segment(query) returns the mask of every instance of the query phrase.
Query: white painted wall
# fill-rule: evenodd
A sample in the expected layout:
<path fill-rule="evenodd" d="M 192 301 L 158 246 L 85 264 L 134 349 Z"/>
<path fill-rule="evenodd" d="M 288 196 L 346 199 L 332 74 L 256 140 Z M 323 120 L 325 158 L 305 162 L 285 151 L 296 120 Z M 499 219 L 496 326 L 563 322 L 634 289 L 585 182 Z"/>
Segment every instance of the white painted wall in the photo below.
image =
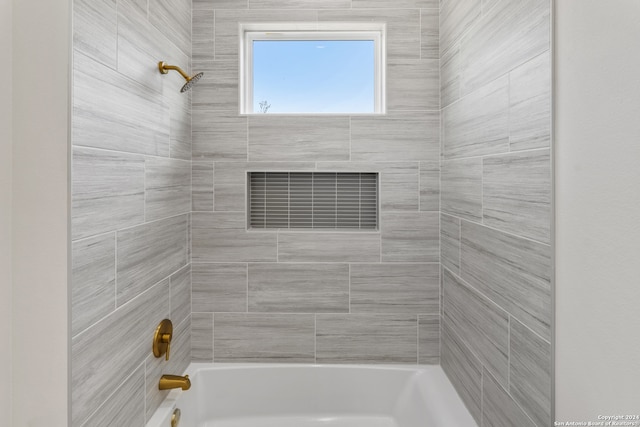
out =
<path fill-rule="evenodd" d="M 13 56 L 7 62 L 13 66 L 13 334 L 13 426 L 28 427 L 68 426 L 68 356 L 69 352 L 68 283 L 69 154 L 70 52 L 70 0 L 25 1 L 13 0 Z"/>
<path fill-rule="evenodd" d="M 575 420 L 595 420 L 598 415 L 640 414 L 640 2 L 636 0 L 556 0 L 556 95 L 555 99 L 556 143 L 557 284 L 556 367 L 556 419 L 560 421 Z"/>
<path fill-rule="evenodd" d="M 12 206 L 12 74 L 12 67 L 0 67 L 0 337 L 11 337 L 12 312 L 11 308 L 12 292 L 12 259 L 11 255 L 12 245 L 11 232 Z M 0 352 L 0 407 L 0 413 L 9 425 L 13 425 L 11 418 L 11 389 L 12 353 L 5 345 L 5 350 Z M 0 58 L 11 58 L 12 44 L 12 5 L 11 0 L 0 0 Z"/>

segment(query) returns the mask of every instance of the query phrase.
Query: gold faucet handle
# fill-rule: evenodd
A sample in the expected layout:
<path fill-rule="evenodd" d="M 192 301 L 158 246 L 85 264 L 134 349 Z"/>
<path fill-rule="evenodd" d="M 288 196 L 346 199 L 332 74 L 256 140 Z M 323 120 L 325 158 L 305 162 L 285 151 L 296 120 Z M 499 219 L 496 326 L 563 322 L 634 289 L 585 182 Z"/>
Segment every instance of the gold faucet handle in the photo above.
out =
<path fill-rule="evenodd" d="M 154 356 L 158 358 L 165 354 L 166 354 L 166 359 L 168 362 L 170 355 L 170 346 L 172 338 L 173 330 L 172 322 L 168 319 L 164 319 L 157 327 L 155 331 L 153 340 L 153 344 L 152 348 Z"/>
<path fill-rule="evenodd" d="M 167 334 L 163 334 L 161 339 L 163 343 L 166 343 L 166 356 L 165 360 L 169 362 L 170 354 L 170 349 L 172 336 L 171 332 Z"/>

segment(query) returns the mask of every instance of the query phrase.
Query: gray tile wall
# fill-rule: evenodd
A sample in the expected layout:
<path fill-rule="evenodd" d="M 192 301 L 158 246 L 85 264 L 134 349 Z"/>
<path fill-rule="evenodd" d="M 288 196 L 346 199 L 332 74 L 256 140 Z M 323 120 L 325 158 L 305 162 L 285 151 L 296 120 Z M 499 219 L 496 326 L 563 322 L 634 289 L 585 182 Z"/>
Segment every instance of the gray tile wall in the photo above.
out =
<path fill-rule="evenodd" d="M 157 70 L 157 61 L 164 60 L 190 70 L 191 46 L 191 0 L 74 0 L 74 43 L 72 140 L 73 148 L 72 179 L 72 426 L 143 426 L 167 393 L 157 390 L 157 382 L 163 373 L 181 374 L 191 360 L 191 293 L 190 226 L 192 206 L 212 206 L 213 171 L 207 163 L 191 170 L 191 94 L 180 94 L 181 77 L 173 73 L 163 77 Z M 174 325 L 171 360 L 157 359 L 151 354 L 150 342 L 157 323 L 164 318 L 172 318 Z M 193 201 L 191 193 L 192 175 L 202 181 Z M 200 319 L 194 319 L 194 330 L 198 327 Z"/>
<path fill-rule="evenodd" d="M 122 421 L 141 426 L 165 396 L 153 387 L 161 373 L 179 373 L 192 360 L 225 362 L 440 363 L 479 424 L 544 426 L 550 422 L 550 306 L 551 302 L 550 245 L 550 105 L 549 0 L 467 0 L 312 0 L 296 2 L 288 0 L 74 0 L 73 199 L 72 223 L 73 251 L 72 323 L 73 426 L 109 425 L 112 408 L 122 408 Z M 387 116 L 259 117 L 239 116 L 237 22 L 381 21 L 388 23 Z M 246 172 L 253 170 L 380 172 L 380 231 L 355 233 L 246 230 Z M 164 317 L 173 317 L 177 347 L 169 364 L 149 355 L 148 341 L 155 324 Z M 161 77 L 155 65 L 160 59 L 189 68 L 207 73 L 191 93 L 180 95 L 181 78 L 175 72 Z"/>
<path fill-rule="evenodd" d="M 193 92 L 193 331 L 193 360 L 212 361 L 277 361 L 340 363 L 439 363 L 440 355 L 440 266 L 440 180 L 439 5 L 437 0 L 304 0 L 198 0 L 193 3 L 193 43 L 194 67 L 206 71 L 204 80 Z M 238 22 L 378 21 L 387 23 L 387 114 L 383 116 L 239 116 L 238 98 Z M 379 172 L 380 176 L 380 231 L 373 232 L 246 231 L 246 172 L 254 170 Z"/>
<path fill-rule="evenodd" d="M 550 2 L 546 0 L 442 0 L 440 14 L 440 50 L 442 125 L 442 172 L 440 236 L 441 242 L 443 315 L 441 322 L 442 366 L 479 425 L 490 426 L 549 426 L 551 422 L 551 170 L 550 108 L 551 103 L 550 26 Z"/>

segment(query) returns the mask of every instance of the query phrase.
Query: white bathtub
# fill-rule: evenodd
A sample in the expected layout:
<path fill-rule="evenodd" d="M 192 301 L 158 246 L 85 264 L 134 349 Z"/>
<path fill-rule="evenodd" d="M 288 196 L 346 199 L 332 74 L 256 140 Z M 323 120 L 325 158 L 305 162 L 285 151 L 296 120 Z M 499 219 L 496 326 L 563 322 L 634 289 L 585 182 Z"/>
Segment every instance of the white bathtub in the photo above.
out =
<path fill-rule="evenodd" d="M 187 371 L 193 383 L 189 391 L 173 390 L 148 423 L 146 427 L 171 427 L 170 421 L 174 408 L 180 408 L 182 415 L 179 427 L 449 427 L 478 427 L 439 366 L 417 366 L 410 367 L 367 365 L 229 364 L 194 364 Z"/>

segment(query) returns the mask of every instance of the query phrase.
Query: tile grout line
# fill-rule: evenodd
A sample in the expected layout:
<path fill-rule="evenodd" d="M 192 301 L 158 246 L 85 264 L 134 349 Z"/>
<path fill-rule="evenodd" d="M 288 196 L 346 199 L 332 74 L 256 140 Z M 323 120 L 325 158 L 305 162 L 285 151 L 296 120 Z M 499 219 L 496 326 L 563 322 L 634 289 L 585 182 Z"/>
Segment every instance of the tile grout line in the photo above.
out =
<path fill-rule="evenodd" d="M 469 355 L 478 362 L 481 371 L 486 370 L 490 372 L 488 368 L 484 364 L 480 358 L 475 350 L 470 346 L 466 340 L 462 338 L 458 332 L 454 329 L 452 324 L 449 328 L 449 332 L 452 336 L 453 340 L 457 340 L 467 350 L 469 354 L 464 353 L 465 357 L 469 358 Z"/>
<path fill-rule="evenodd" d="M 108 317 L 121 310 L 141 297 L 145 294 L 149 292 L 160 284 L 168 279 L 174 274 L 178 271 L 187 265 L 181 267 L 177 270 L 166 276 L 152 285 L 142 291 L 118 307 L 113 311 L 103 316 L 99 319 L 88 326 L 81 331 L 72 336 L 72 340 L 77 338 L 107 319 Z"/>
<path fill-rule="evenodd" d="M 418 56 L 419 60 L 432 59 L 430 58 L 423 58 L 422 53 L 423 38 L 422 35 L 423 34 L 422 27 L 422 10 L 420 7 L 418 10 L 418 33 L 419 37 L 418 50 Z"/>
<path fill-rule="evenodd" d="M 136 228 L 143 226 L 147 226 L 152 224 L 175 219 L 183 216 L 188 219 L 189 215 L 193 212 L 184 212 L 178 214 L 158 219 L 151 220 L 147 222 L 140 223 L 115 230 L 111 230 L 104 233 L 101 233 L 97 235 L 87 236 L 77 240 L 79 241 L 87 239 L 106 234 L 112 232 L 118 232 L 118 233 L 126 231 L 130 231 Z M 209 211 L 205 213 L 210 213 Z"/>
<path fill-rule="evenodd" d="M 246 263 L 246 312 L 249 313 L 249 263 Z"/>
<path fill-rule="evenodd" d="M 172 306 L 173 286 L 173 282 L 172 277 L 175 273 L 175 272 L 169 276 L 168 280 L 169 286 L 169 290 L 168 301 L 169 305 L 168 318 L 171 318 L 172 310 Z"/>
<path fill-rule="evenodd" d="M 416 316 L 416 364 L 419 365 L 420 363 L 420 316 L 418 313 Z"/>
<path fill-rule="evenodd" d="M 351 263 L 349 263 L 348 266 L 348 273 L 349 277 L 348 286 L 348 305 L 349 303 L 348 309 L 348 313 L 351 314 L 352 303 L 351 296 L 351 282 L 352 274 L 351 267 Z"/>
<path fill-rule="evenodd" d="M 443 344 L 442 333 L 443 327 L 442 329 L 443 324 L 444 304 L 443 292 L 442 279 L 443 276 L 442 271 L 442 266 L 440 266 L 439 271 L 440 278 L 439 285 L 439 294 L 440 292 L 439 301 L 439 306 L 440 308 L 438 314 L 438 345 L 439 343 L 438 352 L 439 363 L 441 366 L 442 358 L 442 350 Z"/>
<path fill-rule="evenodd" d="M 394 312 L 376 313 L 364 312 L 350 313 L 343 311 L 329 311 L 331 312 L 324 311 L 320 312 L 298 311 L 264 311 L 247 313 L 242 311 L 237 311 L 223 312 L 219 311 L 213 312 L 207 312 L 199 311 L 192 314 L 208 314 L 241 315 L 245 315 L 258 316 L 262 315 L 267 316 L 271 315 L 286 316 L 292 315 L 299 316 L 310 316 L 315 314 L 324 315 L 346 316 L 350 314 L 354 317 L 378 317 L 382 318 L 389 317 L 404 317 L 427 316 L 438 316 L 435 314 L 423 314 L 400 312 Z"/>
<path fill-rule="evenodd" d="M 456 218 L 458 223 L 458 273 L 461 278 L 463 273 L 462 264 L 462 219 L 458 218 Z"/>
<path fill-rule="evenodd" d="M 489 225 L 462 217 L 458 215 L 454 215 L 445 212 L 445 216 L 446 215 L 454 217 L 459 218 L 461 224 L 461 228 L 463 222 L 467 222 L 471 224 L 483 227 L 493 231 L 498 232 L 511 237 L 515 238 L 547 247 L 552 246 L 548 243 L 542 242 L 531 238 L 515 234 L 511 232 L 496 228 L 493 226 Z"/>
<path fill-rule="evenodd" d="M 530 422 L 532 426 L 536 426 L 537 424 L 527 410 L 525 410 L 523 406 L 514 398 L 510 390 L 509 389 L 505 390 L 504 390 L 511 400 L 511 402 L 515 404 L 521 412 Z"/>
<path fill-rule="evenodd" d="M 485 368 L 483 364 L 481 369 L 480 386 L 480 427 L 483 427 L 484 423 L 484 385 L 486 368 Z"/>
<path fill-rule="evenodd" d="M 511 118 L 512 112 L 512 75 L 515 69 L 508 72 L 507 75 L 507 126 L 508 149 L 508 153 L 513 153 L 512 146 L 512 128 L 511 130 L 512 122 Z"/>
<path fill-rule="evenodd" d="M 145 387 L 144 392 L 145 397 L 144 401 L 143 410 L 143 417 L 146 421 L 146 388 L 147 384 L 146 377 L 146 363 L 147 357 L 141 363 L 134 367 L 130 375 L 129 375 L 120 383 L 115 386 L 115 390 L 106 397 L 95 410 L 88 415 L 85 420 L 81 425 L 81 427 L 88 427 L 88 421 L 105 406 L 108 400 L 114 397 L 119 388 L 123 386 L 127 382 L 128 382 L 139 369 L 143 368 L 144 379 L 144 383 Z"/>
<path fill-rule="evenodd" d="M 114 308 L 113 312 L 117 311 L 118 305 L 118 246 L 117 231 L 114 231 L 109 233 L 109 234 L 113 233 L 114 239 Z"/>
<path fill-rule="evenodd" d="M 215 363 L 216 359 L 216 348 L 215 344 L 216 338 L 216 315 L 215 313 L 211 313 L 211 363 Z"/>
<path fill-rule="evenodd" d="M 490 298 L 474 286 L 470 284 L 460 276 L 456 274 L 445 266 L 444 269 L 454 276 L 454 278 L 458 280 L 467 288 L 480 296 L 490 302 L 492 306 L 505 314 L 509 316 L 511 313 Z"/>
<path fill-rule="evenodd" d="M 443 267 L 457 279 L 464 284 L 464 286 L 470 289 L 491 303 L 491 305 L 503 312 L 508 316 L 513 317 L 515 321 L 516 321 L 526 328 L 540 339 L 546 343 L 550 345 L 550 341 L 543 337 L 538 333 L 534 331 L 528 326 L 518 319 L 516 316 L 489 297 L 484 293 L 445 266 Z"/>
<path fill-rule="evenodd" d="M 246 131 L 246 136 L 245 134 L 246 142 L 246 152 L 247 150 L 246 159 L 246 163 L 250 162 L 250 154 L 249 156 L 250 148 L 250 136 L 249 138 L 250 132 L 250 123 L 251 117 L 247 116 L 245 121 Z M 246 177 L 245 180 L 246 182 Z"/>
<path fill-rule="evenodd" d="M 511 342 L 512 316 L 509 312 L 508 319 L 507 342 L 508 343 L 507 348 L 508 353 L 507 356 L 507 390 L 510 390 L 511 384 Z"/>
<path fill-rule="evenodd" d="M 418 212 L 422 212 L 422 196 L 421 198 L 422 192 L 422 165 L 423 161 L 419 161 L 417 162 L 418 166 L 418 172 L 417 176 L 418 180 Z"/>
<path fill-rule="evenodd" d="M 193 333 L 193 327 L 194 323 L 193 316 L 194 311 L 193 310 L 193 266 L 194 265 L 190 264 L 190 277 L 189 300 L 189 316 L 191 319 L 191 323 L 189 331 L 190 343 L 190 347 L 189 352 L 190 360 L 193 361 L 194 346 Z"/>
<path fill-rule="evenodd" d="M 193 196 L 194 192 L 193 190 L 194 184 L 193 186 L 194 181 L 193 176 L 193 167 L 194 163 L 191 159 L 191 161 L 189 161 L 190 165 L 190 177 L 189 175 L 190 183 L 189 187 L 190 193 L 189 191 L 190 201 L 190 210 L 189 215 L 193 210 L 194 199 Z M 189 125 L 192 127 L 192 124 Z"/>
<path fill-rule="evenodd" d="M 147 187 L 147 159 L 143 157 L 143 212 L 144 224 L 146 224 L 150 222 L 147 218 L 147 198 L 148 194 Z"/>
<path fill-rule="evenodd" d="M 485 195 L 484 180 L 485 176 L 484 175 L 485 171 L 484 162 L 484 158 L 483 156 L 480 162 L 480 186 L 481 184 L 480 193 L 480 200 L 481 204 L 480 208 L 481 214 L 481 222 L 483 226 L 485 223 Z"/>
<path fill-rule="evenodd" d="M 188 162 L 190 163 L 195 162 L 206 162 L 207 160 L 195 160 L 190 159 L 174 158 L 167 156 L 163 156 L 154 154 L 126 151 L 115 149 L 101 147 L 97 147 L 88 145 L 74 143 L 72 148 L 83 150 L 96 151 L 110 153 L 114 155 L 120 155 L 125 156 L 136 157 L 140 159 L 140 160 L 153 159 L 169 161 Z"/>
<path fill-rule="evenodd" d="M 118 72 L 119 64 L 119 59 L 120 45 L 119 41 L 120 37 L 119 38 L 120 30 L 120 14 L 119 1 L 116 1 L 115 4 L 116 27 L 116 38 L 115 42 L 116 46 L 115 65 L 115 71 Z M 74 48 L 75 51 L 75 45 Z M 74 44 L 76 43 L 71 43 Z"/>
<path fill-rule="evenodd" d="M 443 193 L 442 188 L 442 169 L 445 150 L 445 146 L 446 140 L 444 132 L 444 109 L 442 99 L 442 59 L 440 54 L 441 26 L 440 17 L 441 19 L 441 5 L 439 5 L 438 18 L 438 35 L 439 39 L 438 44 L 439 74 L 439 99 L 438 134 L 439 138 L 438 173 L 438 206 L 440 226 L 439 230 L 440 248 L 439 267 L 438 271 L 439 275 L 438 290 L 439 290 L 438 301 L 439 306 L 438 317 L 438 350 L 439 364 L 442 365 L 443 330 L 444 312 L 443 262 L 442 251 L 442 197 Z"/>
<path fill-rule="evenodd" d="M 450 102 L 445 106 L 444 105 L 443 110 L 447 109 L 456 104 L 460 102 L 466 98 L 494 83 L 500 79 L 510 75 L 513 72 L 519 68 L 527 65 L 542 56 L 549 53 L 551 49 L 545 49 L 545 50 L 528 59 L 496 77 L 490 81 L 487 82 L 468 93 L 462 96 L 462 89 L 459 84 L 458 91 L 458 98 Z M 457 42 L 458 48 L 459 50 L 461 46 L 459 42 Z M 439 59 L 442 60 L 442 57 Z"/>
<path fill-rule="evenodd" d="M 212 160 L 211 165 L 211 212 L 215 212 L 216 210 L 216 162 Z"/>
<path fill-rule="evenodd" d="M 518 323 L 523 327 L 530 333 L 534 335 L 539 339 L 550 346 L 551 346 L 551 341 L 541 336 L 540 334 L 533 330 L 527 325 L 522 321 L 518 319 L 514 314 L 508 313 L 512 316 L 513 321 Z"/>
<path fill-rule="evenodd" d="M 216 24 L 215 26 L 217 11 L 218 10 L 214 9 L 212 10 L 213 14 L 213 23 L 212 21 L 213 26 L 212 31 L 213 55 L 214 61 L 216 57 L 216 39 L 215 30 Z"/>
<path fill-rule="evenodd" d="M 355 265 L 359 265 L 380 264 L 386 266 L 399 266 L 403 265 L 418 266 L 435 266 L 440 264 L 436 262 L 386 262 L 380 263 L 374 260 L 357 262 L 351 261 L 338 260 L 336 261 L 322 261 L 318 262 L 308 261 L 298 261 L 292 262 L 286 261 L 277 263 L 281 265 L 301 265 L 305 264 L 320 265 L 342 265 L 348 263 Z M 240 264 L 244 265 L 248 262 L 252 264 L 259 264 L 263 265 L 276 264 L 276 261 L 238 261 L 234 262 L 224 261 L 196 261 L 196 262 L 189 263 L 193 265 L 211 265 L 234 264 Z"/>
<path fill-rule="evenodd" d="M 148 357 L 143 360 L 142 364 L 144 365 L 144 390 L 143 395 L 144 393 L 143 412 L 143 417 L 147 422 L 147 392 L 148 388 L 147 373 L 147 363 Z"/>

